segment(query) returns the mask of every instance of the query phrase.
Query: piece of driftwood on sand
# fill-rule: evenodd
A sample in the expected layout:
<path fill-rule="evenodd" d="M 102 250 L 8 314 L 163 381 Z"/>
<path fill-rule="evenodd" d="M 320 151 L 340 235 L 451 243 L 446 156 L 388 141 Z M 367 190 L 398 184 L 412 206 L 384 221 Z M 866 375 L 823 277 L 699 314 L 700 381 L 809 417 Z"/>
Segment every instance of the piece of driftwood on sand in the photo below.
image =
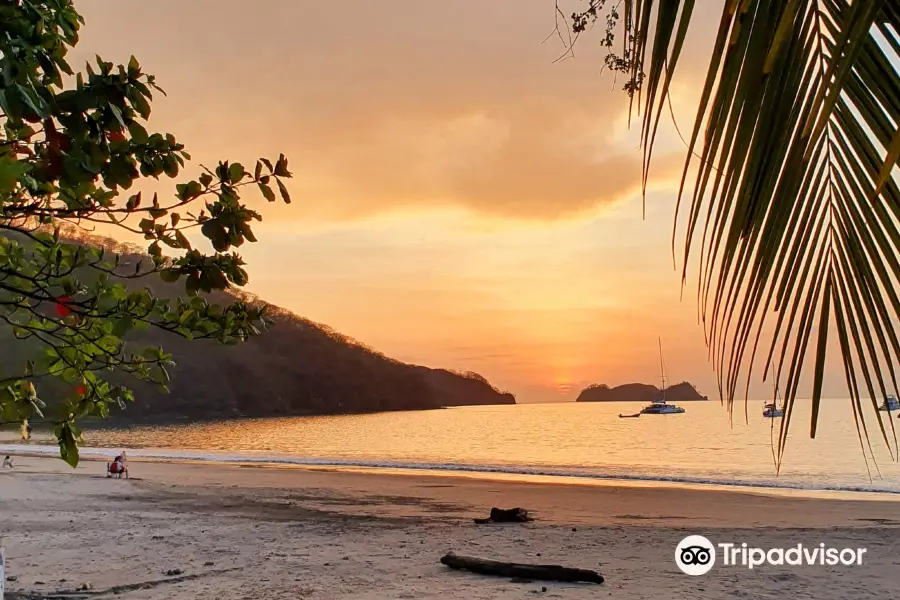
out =
<path fill-rule="evenodd" d="M 523 522 L 528 522 L 533 521 L 526 510 L 518 507 L 510 509 L 500 509 L 495 507 L 491 509 L 489 518 L 475 518 L 474 521 L 477 524 Z"/>
<path fill-rule="evenodd" d="M 558 565 L 535 565 L 504 562 L 474 557 L 460 556 L 451 552 L 442 557 L 440 562 L 453 569 L 470 571 L 479 574 L 524 579 L 565 582 L 585 582 L 601 584 L 604 580 L 603 576 L 595 571 L 583 569 L 565 567 Z"/>

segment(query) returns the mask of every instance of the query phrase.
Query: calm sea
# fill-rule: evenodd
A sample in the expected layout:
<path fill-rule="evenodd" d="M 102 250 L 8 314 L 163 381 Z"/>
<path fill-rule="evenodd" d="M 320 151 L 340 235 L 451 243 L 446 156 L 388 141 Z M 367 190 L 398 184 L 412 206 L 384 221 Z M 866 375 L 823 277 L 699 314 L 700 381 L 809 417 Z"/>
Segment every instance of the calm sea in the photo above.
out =
<path fill-rule="evenodd" d="M 112 455 L 111 449 L 128 448 L 129 456 L 228 462 L 251 462 L 367 468 L 464 472 L 470 476 L 532 478 L 548 476 L 597 480 L 621 480 L 823 490 L 874 491 L 900 494 L 900 464 L 893 460 L 882 438 L 872 410 L 868 416 L 873 456 L 862 451 L 848 401 L 824 400 L 816 440 L 809 439 L 809 409 L 806 405 L 795 408 L 792 431 L 780 474 L 775 471 L 772 440 L 780 420 L 761 417 L 762 401 L 749 404 L 749 420 L 745 420 L 743 404 L 737 405 L 733 420 L 719 402 L 683 403 L 688 412 L 678 415 L 645 415 L 635 419 L 619 419 L 618 413 L 635 413 L 641 405 L 625 403 L 571 403 L 459 408 L 420 412 L 268 419 L 134 428 L 85 432 L 86 454 Z M 57 452 L 56 447 L 30 444 L 29 451 Z M 0 451 L 24 448 L 17 444 L 1 444 Z"/>

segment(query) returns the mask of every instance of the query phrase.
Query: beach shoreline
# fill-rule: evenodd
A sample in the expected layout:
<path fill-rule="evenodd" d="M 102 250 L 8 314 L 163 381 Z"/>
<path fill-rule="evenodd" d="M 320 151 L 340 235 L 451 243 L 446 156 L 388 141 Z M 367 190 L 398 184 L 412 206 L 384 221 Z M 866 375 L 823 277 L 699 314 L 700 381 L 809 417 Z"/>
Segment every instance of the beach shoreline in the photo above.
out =
<path fill-rule="evenodd" d="M 521 598 L 546 586 L 549 597 L 595 598 L 597 586 L 512 581 L 447 570 L 438 561 L 446 551 L 521 562 L 546 562 L 600 570 L 607 580 L 600 589 L 620 598 L 668 597 L 723 598 L 755 585 L 754 597 L 779 597 L 796 592 L 819 598 L 884 598 L 900 583 L 900 504 L 888 501 L 788 497 L 720 490 L 635 486 L 593 486 L 519 482 L 414 474 L 362 473 L 341 470 L 140 461 L 129 460 L 131 480 L 107 479 L 102 461 L 84 460 L 74 471 L 58 458 L 18 457 L 16 469 L 0 473 L 0 523 L 9 561 L 7 590 L 17 594 L 71 589 L 87 581 L 98 591 L 148 582 L 148 587 L 119 593 L 127 598 Z M 859 567 L 770 567 L 753 571 L 723 568 L 699 578 L 682 575 L 671 558 L 680 539 L 695 534 L 772 546 L 822 542 L 868 548 L 867 562 Z M 536 520 L 527 524 L 476 526 L 472 518 L 486 516 L 492 506 L 527 508 Z M 164 574 L 175 570 L 191 576 L 188 580 Z"/>
<path fill-rule="evenodd" d="M 219 455 L 202 451 L 179 450 L 127 449 L 130 461 L 165 464 L 187 464 L 217 466 L 236 466 L 245 468 L 294 469 L 312 471 L 330 471 L 392 476 L 423 477 L 443 477 L 516 483 L 598 487 L 626 487 L 703 490 L 784 497 L 885 502 L 900 502 L 900 492 L 863 488 L 858 489 L 757 484 L 753 482 L 741 482 L 727 483 L 699 478 L 675 477 L 664 479 L 648 477 L 626 477 L 588 473 L 582 474 L 554 474 L 538 471 L 534 472 L 496 469 L 489 467 L 451 465 L 445 468 L 438 468 L 427 465 L 412 466 L 378 461 L 349 461 L 318 459 L 306 461 L 302 458 Z M 14 443 L 0 443 L 0 454 L 35 458 L 58 457 L 58 450 L 55 446 Z M 102 462 L 111 460 L 117 451 L 111 448 L 92 447 L 81 449 L 81 460 Z"/>

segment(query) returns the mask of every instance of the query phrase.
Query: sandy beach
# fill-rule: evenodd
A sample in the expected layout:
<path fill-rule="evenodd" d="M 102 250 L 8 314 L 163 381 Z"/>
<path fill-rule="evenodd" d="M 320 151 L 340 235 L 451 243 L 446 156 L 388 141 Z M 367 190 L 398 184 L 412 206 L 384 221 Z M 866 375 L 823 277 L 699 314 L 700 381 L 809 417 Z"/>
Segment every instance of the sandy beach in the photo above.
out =
<path fill-rule="evenodd" d="M 894 598 L 900 585 L 900 501 L 815 498 L 703 489 L 570 485 L 483 480 L 444 476 L 341 472 L 325 470 L 130 461 L 131 480 L 105 479 L 102 463 L 84 460 L 74 472 L 59 459 L 18 457 L 15 470 L 0 472 L 0 535 L 7 554 L 7 598 L 200 598 L 207 599 L 332 598 L 662 598 Z M 718 566 L 700 578 L 682 574 L 672 558 L 678 541 L 691 534 L 705 534 L 710 540 L 770 548 L 797 545 L 867 548 L 862 566 Z M 447 569 L 438 560 L 450 549 L 457 553 L 518 562 L 557 564 L 599 570 L 607 580 L 603 585 L 518 582 Z M 529 524 L 475 525 L 471 518 L 485 516 L 492 506 L 527 508 L 537 520 Z"/>

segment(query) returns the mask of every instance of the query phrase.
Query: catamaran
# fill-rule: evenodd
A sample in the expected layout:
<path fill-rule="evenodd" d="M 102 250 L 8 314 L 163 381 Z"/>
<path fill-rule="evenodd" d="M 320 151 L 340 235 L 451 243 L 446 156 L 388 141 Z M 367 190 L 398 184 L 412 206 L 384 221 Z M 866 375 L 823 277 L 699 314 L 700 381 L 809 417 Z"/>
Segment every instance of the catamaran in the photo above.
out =
<path fill-rule="evenodd" d="M 780 407 L 775 403 L 767 403 L 764 407 L 763 413 L 763 417 L 770 418 L 776 418 L 784 416 L 784 409 Z M 776 384 L 775 389 L 775 398 L 776 402 L 779 400 L 778 389 Z"/>
<path fill-rule="evenodd" d="M 784 410 L 780 408 L 774 403 L 770 403 L 765 405 L 763 412 L 763 416 L 769 418 L 773 418 L 782 417 L 784 414 Z"/>
<path fill-rule="evenodd" d="M 894 395 L 888 395 L 884 402 L 879 408 L 880 411 L 896 411 L 900 410 L 900 403 Z"/>
<path fill-rule="evenodd" d="M 661 369 L 662 389 L 661 398 L 644 407 L 639 414 L 677 414 L 684 413 L 685 409 L 681 407 L 667 403 L 666 398 L 667 384 L 665 368 L 660 337 L 659 342 L 660 361 Z"/>

